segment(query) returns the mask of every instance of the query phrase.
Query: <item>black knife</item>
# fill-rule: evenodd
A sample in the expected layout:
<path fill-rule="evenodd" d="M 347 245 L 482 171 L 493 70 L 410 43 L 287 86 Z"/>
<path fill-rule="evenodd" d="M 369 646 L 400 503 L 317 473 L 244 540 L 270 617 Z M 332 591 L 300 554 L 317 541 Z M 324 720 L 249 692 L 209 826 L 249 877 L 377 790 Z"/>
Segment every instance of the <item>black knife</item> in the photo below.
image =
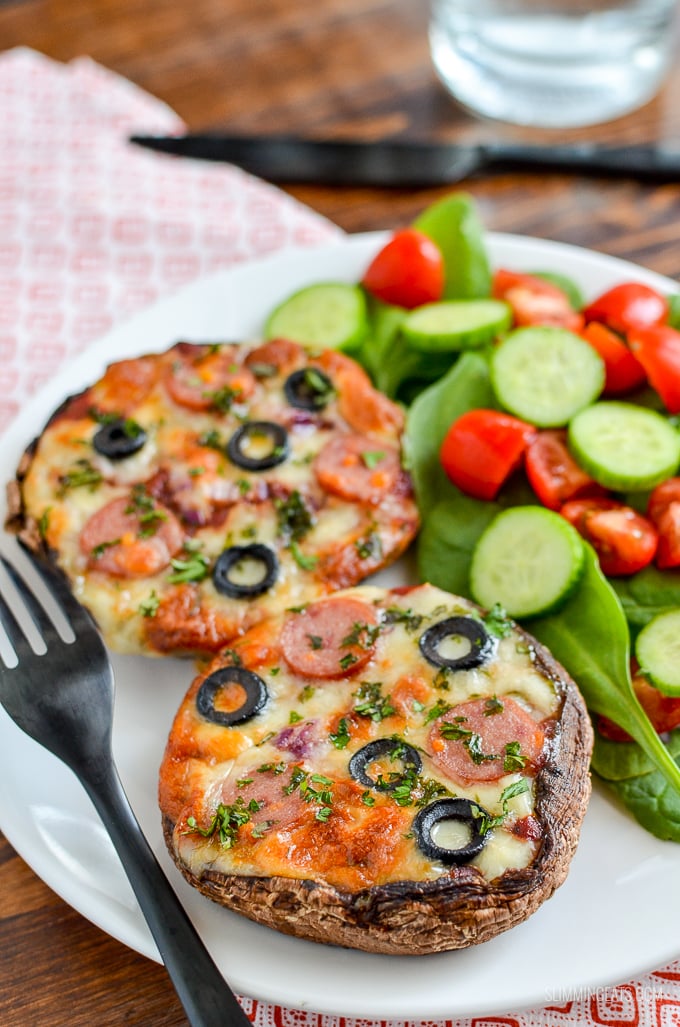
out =
<path fill-rule="evenodd" d="M 410 142 L 398 140 L 363 141 L 321 140 L 282 135 L 268 136 L 239 136 L 214 133 L 202 133 L 182 136 L 132 136 L 130 142 L 157 152 L 203 160 L 232 163 L 257 176 L 277 183 L 307 183 L 350 186 L 354 185 L 428 187 L 454 183 L 482 170 L 522 169 L 539 171 L 560 170 L 659 181 L 680 181 L 680 151 L 656 146 L 604 147 L 597 144 L 581 143 L 553 146 L 531 146 L 507 141 L 468 145 L 440 142 Z"/>

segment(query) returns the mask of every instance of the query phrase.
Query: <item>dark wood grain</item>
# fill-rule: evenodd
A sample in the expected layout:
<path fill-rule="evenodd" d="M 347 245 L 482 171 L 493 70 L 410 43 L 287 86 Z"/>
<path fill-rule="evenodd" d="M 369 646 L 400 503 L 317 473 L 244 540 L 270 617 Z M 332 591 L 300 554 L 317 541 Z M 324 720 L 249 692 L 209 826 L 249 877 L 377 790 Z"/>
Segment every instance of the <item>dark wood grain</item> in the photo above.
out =
<path fill-rule="evenodd" d="M 84 53 L 169 103 L 193 129 L 221 127 L 243 132 L 292 131 L 313 136 L 435 138 L 470 141 L 504 137 L 537 141 L 593 138 L 620 146 L 654 140 L 673 144 L 680 139 L 680 63 L 657 98 L 641 110 L 606 126 L 562 133 L 522 131 L 473 118 L 456 105 L 438 84 L 429 61 L 426 33 L 427 3 L 406 0 L 193 0 L 12 0 L 0 4 L 0 50 L 25 44 L 65 62 Z M 0 1022 L 4 1027 L 145 1024 L 172 1027 L 186 1022 L 163 969 L 120 945 L 76 914 L 35 877 L 4 839 L 0 838 Z M 475 195 L 486 227 L 565 241 L 634 260 L 672 277 L 680 278 L 680 185 L 649 186 L 625 180 L 589 179 L 564 175 L 503 174 L 466 181 L 465 188 Z M 334 189 L 300 185 L 287 191 L 351 232 L 404 224 L 445 190 Z"/>

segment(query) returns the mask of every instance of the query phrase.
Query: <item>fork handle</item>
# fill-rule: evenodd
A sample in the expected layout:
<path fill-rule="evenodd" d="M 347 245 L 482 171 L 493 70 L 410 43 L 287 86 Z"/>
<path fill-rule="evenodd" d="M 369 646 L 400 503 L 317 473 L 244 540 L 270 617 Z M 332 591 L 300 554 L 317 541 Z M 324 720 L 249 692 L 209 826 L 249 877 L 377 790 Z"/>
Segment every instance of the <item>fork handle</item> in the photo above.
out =
<path fill-rule="evenodd" d="M 112 840 L 176 991 L 192 1027 L 253 1027 L 236 997 L 213 961 L 167 879 L 148 843 L 134 814 L 114 765 L 107 762 L 105 766 L 91 767 L 84 785 Z"/>

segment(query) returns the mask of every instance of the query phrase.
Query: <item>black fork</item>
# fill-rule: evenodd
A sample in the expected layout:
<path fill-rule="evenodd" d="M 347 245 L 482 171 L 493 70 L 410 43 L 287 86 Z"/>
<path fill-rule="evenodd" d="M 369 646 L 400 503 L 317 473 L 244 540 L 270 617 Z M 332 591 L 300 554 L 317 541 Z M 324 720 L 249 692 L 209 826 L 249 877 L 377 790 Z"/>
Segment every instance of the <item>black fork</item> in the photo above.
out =
<path fill-rule="evenodd" d="M 0 620 L 18 660 L 16 667 L 0 660 L 0 703 L 19 727 L 70 767 L 84 786 L 112 840 L 189 1021 L 195 1027 L 251 1027 L 251 1023 L 207 951 L 159 865 L 138 824 L 115 767 L 111 745 L 114 687 L 113 673 L 107 652 L 92 617 L 75 599 L 62 575 L 41 562 L 32 561 L 73 632 L 73 641 L 65 641 L 23 577 L 4 555 L 0 559 L 46 648 L 44 655 L 34 651 L 10 604 L 16 602 L 0 584 Z"/>

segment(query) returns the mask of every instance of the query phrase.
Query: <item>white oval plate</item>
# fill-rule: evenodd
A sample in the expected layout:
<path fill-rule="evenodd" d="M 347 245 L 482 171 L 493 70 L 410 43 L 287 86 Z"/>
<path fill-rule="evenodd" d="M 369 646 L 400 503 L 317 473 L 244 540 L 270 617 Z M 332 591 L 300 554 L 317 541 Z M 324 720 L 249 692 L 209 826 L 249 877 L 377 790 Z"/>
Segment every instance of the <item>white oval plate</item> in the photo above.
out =
<path fill-rule="evenodd" d="M 253 923 L 210 902 L 186 884 L 165 853 L 156 801 L 157 771 L 173 714 L 193 674 L 190 662 L 114 656 L 117 689 L 113 744 L 122 779 L 146 835 L 220 968 L 240 994 L 296 1008 L 336 1015 L 381 1019 L 434 1019 L 502 1013 L 563 1001 L 597 987 L 614 984 L 670 961 L 680 950 L 680 845 L 660 842 L 641 829 L 607 794 L 596 791 L 586 818 L 582 840 L 566 883 L 529 921 L 483 945 L 463 951 L 416 958 L 371 955 L 293 939 Z M 283 253 L 203 280 L 135 317 L 94 344 L 30 402 L 5 435 L 0 456 L 0 478 L 10 480 L 23 449 L 63 398 L 95 380 L 109 361 L 167 347 L 178 339 L 205 340 L 257 338 L 267 312 L 294 289 L 320 279 L 356 280 L 384 237 L 371 233 L 310 250 Z M 111 844 L 79 784 L 64 766 L 21 733 L 0 709 L 0 825 L 12 844 L 40 877 L 69 904 L 122 943 L 155 960 L 159 957 Z M 590 297 L 620 280 L 636 279 L 670 292 L 678 288 L 672 282 L 627 263 L 573 247 L 520 237 L 489 235 L 488 242 L 494 264 L 517 270 L 554 270 L 572 276 Z M 408 563 L 403 563 L 381 579 L 389 585 L 409 580 Z"/>

